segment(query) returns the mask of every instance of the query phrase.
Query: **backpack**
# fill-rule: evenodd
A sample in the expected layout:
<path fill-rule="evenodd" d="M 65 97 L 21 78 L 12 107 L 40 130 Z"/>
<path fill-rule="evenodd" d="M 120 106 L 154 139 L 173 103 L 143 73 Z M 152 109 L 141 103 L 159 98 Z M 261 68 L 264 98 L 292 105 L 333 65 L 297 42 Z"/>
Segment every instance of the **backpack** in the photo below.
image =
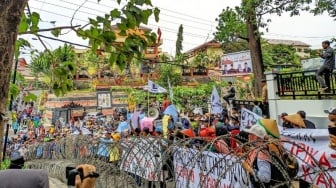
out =
<path fill-rule="evenodd" d="M 297 159 L 287 151 L 284 148 L 278 144 L 276 144 L 272 143 L 268 145 L 268 149 L 270 156 L 271 161 L 270 166 L 271 164 L 271 179 L 270 183 L 267 184 L 260 187 L 269 187 L 286 188 L 290 187 L 291 183 L 291 181 L 295 178 L 297 174 L 299 169 L 299 165 Z M 257 161 L 258 160 L 254 160 L 253 165 L 254 169 L 258 170 Z"/>

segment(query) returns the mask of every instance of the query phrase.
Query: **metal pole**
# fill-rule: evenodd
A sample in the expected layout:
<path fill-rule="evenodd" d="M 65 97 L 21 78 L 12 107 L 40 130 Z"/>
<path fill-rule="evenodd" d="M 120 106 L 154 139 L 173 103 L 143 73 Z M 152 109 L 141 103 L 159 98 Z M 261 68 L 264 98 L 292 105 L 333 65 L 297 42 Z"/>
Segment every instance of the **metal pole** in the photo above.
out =
<path fill-rule="evenodd" d="M 5 142 L 4 140 L 3 154 L 2 161 L 6 160 L 5 159 L 6 150 L 8 139 L 9 127 L 9 123 L 7 123 L 6 127 Z M 16 82 L 17 67 L 18 65 L 18 58 L 15 59 L 15 64 L 13 77 L 12 84 L 15 84 Z M 11 112 L 12 110 L 12 106 L 14 98 L 12 94 L 10 98 L 9 111 Z"/>

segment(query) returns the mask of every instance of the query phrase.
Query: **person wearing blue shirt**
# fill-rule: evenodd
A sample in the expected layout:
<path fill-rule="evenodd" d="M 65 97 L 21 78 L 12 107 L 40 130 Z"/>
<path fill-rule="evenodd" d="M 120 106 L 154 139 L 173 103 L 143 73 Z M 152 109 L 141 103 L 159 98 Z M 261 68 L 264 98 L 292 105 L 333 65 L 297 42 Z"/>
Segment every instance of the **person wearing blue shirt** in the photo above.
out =
<path fill-rule="evenodd" d="M 103 138 L 100 138 L 98 147 L 98 151 L 97 153 L 98 157 L 104 161 L 108 162 L 109 160 L 109 154 L 110 146 L 113 141 L 111 136 L 111 132 L 104 131 L 105 135 Z"/>
<path fill-rule="evenodd" d="M 124 116 L 120 116 L 120 121 L 118 127 L 116 131 L 119 133 L 121 133 L 127 130 L 131 131 L 130 130 L 130 126 L 128 122 L 126 121 Z"/>

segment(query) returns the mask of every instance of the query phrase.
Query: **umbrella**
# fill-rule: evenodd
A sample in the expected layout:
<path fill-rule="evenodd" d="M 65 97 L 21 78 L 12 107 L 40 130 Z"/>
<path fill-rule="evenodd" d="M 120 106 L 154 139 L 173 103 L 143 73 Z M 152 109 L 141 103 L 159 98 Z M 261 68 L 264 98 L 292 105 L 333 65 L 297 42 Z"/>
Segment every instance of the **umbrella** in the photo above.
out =
<path fill-rule="evenodd" d="M 167 115 L 171 115 L 173 118 L 175 123 L 176 122 L 178 121 L 178 112 L 176 107 L 174 106 L 176 105 L 170 105 L 165 109 L 164 114 Z"/>

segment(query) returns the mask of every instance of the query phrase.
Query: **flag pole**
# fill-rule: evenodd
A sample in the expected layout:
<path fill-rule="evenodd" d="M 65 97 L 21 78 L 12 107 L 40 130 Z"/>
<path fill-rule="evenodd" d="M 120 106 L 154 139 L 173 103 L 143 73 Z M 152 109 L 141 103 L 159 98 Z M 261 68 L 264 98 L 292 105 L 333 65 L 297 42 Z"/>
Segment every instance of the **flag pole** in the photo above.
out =
<path fill-rule="evenodd" d="M 212 101 L 213 103 L 212 98 L 213 98 L 212 95 L 212 93 L 210 99 L 210 103 L 209 116 L 209 123 L 208 121 L 209 125 L 209 128 L 211 124 L 211 120 L 212 106 Z"/>
<path fill-rule="evenodd" d="M 149 103 L 150 103 L 149 101 L 149 97 L 150 93 L 149 95 L 150 91 L 149 93 L 150 87 L 148 87 L 147 96 L 147 116 L 149 116 Z M 149 84 L 149 79 L 148 82 Z"/>

